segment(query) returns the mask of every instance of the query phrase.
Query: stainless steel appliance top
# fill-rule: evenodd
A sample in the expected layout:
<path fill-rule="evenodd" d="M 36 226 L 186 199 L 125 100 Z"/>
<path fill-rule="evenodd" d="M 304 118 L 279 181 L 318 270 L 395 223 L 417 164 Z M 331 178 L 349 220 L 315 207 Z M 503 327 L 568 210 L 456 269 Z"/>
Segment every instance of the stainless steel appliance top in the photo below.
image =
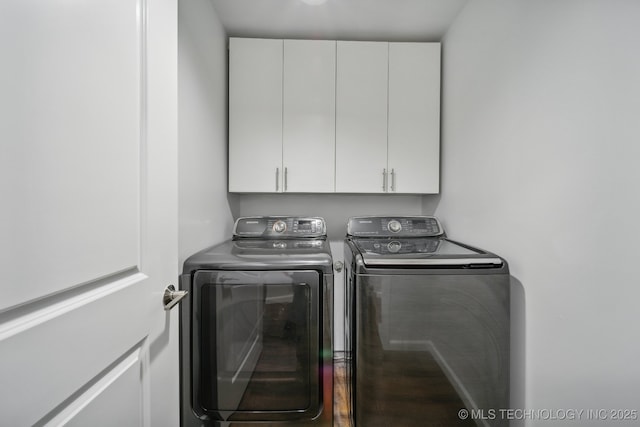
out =
<path fill-rule="evenodd" d="M 288 239 L 311 238 L 326 238 L 326 224 L 323 218 L 317 217 L 275 216 L 256 216 L 252 217 L 241 217 L 236 220 L 233 233 L 233 240 L 248 238 L 259 239 Z"/>
<path fill-rule="evenodd" d="M 325 221 L 319 217 L 269 216 L 257 216 L 255 217 L 241 217 L 235 222 L 233 239 L 205 249 L 189 257 L 184 264 L 184 274 L 199 270 L 276 270 L 309 269 L 321 270 L 326 274 L 332 274 L 333 270 L 330 245 L 326 238 L 326 228 Z"/>

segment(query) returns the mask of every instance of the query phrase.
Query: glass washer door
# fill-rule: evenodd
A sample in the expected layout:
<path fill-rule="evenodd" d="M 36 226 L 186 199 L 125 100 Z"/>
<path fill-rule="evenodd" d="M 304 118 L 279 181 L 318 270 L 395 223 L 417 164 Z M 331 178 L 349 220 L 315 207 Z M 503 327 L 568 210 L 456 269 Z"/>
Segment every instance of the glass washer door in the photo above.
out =
<path fill-rule="evenodd" d="M 318 308 L 321 301 L 320 273 L 312 270 L 290 270 L 286 271 L 198 271 L 194 276 L 193 323 L 192 338 L 193 346 L 192 375 L 194 408 L 210 418 L 232 421 L 310 419 L 321 411 L 319 351 L 321 321 Z"/>

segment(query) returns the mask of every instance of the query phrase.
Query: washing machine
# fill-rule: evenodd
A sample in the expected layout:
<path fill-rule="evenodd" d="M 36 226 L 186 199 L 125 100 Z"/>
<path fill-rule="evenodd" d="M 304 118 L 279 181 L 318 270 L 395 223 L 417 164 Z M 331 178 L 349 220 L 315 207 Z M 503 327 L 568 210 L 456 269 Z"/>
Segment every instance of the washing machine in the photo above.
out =
<path fill-rule="evenodd" d="M 185 260 L 180 286 L 189 292 L 188 300 L 181 305 L 181 422 L 183 427 L 200 426 L 331 426 L 333 417 L 333 348 L 332 344 L 333 288 L 333 272 L 331 252 L 326 237 L 325 221 L 318 217 L 265 216 L 239 218 L 235 223 L 232 239 L 197 253 Z"/>
<path fill-rule="evenodd" d="M 345 243 L 345 346 L 347 361 L 347 379 L 351 418 L 356 427 L 401 426 L 508 426 L 499 410 L 509 408 L 510 356 L 510 278 L 507 262 L 497 255 L 447 238 L 438 218 L 428 216 L 370 216 L 349 218 Z"/>

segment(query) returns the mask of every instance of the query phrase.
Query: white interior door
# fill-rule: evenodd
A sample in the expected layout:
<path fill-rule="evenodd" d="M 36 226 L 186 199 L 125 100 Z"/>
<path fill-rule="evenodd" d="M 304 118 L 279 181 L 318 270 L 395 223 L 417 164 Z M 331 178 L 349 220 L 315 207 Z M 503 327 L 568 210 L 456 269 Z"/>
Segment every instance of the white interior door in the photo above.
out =
<path fill-rule="evenodd" d="M 0 50 L 2 54 L 0 73 L 0 190 L 0 264 L 2 272 L 0 310 L 0 424 L 10 426 L 50 425 L 93 426 L 178 426 L 177 339 L 177 313 L 163 311 L 162 289 L 177 278 L 177 130 L 176 95 L 177 11 L 175 0 L 94 0 L 86 2 L 23 0 L 4 0 L 0 5 Z"/>

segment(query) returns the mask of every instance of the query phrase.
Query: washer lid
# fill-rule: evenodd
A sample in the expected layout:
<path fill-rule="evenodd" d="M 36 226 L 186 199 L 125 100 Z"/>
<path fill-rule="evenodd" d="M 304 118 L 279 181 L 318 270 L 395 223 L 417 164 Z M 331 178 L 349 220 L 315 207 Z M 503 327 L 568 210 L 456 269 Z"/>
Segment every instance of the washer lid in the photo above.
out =
<path fill-rule="evenodd" d="M 441 266 L 474 267 L 499 267 L 503 265 L 503 259 L 491 253 L 443 238 L 408 238 L 402 239 L 380 238 L 352 238 L 353 242 L 361 253 L 365 266 L 424 266 L 437 267 Z"/>

